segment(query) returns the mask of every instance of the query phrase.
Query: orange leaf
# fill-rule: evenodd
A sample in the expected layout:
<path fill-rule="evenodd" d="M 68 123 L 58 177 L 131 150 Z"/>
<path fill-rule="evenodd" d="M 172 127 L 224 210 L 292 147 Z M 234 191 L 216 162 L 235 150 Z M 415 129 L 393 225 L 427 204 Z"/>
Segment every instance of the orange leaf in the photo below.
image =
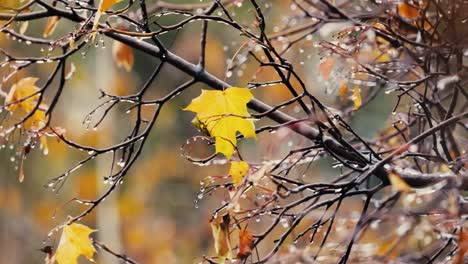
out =
<path fill-rule="evenodd" d="M 461 264 L 465 263 L 464 260 L 465 256 L 468 251 L 468 233 L 466 230 L 462 229 L 459 233 L 458 244 L 459 249 L 457 254 L 453 260 L 452 264 Z"/>
<path fill-rule="evenodd" d="M 121 2 L 123 0 L 101 0 L 99 7 L 99 12 L 103 13 L 104 12 L 111 8 L 114 4 Z"/>
<path fill-rule="evenodd" d="M 338 94 L 341 100 L 344 101 L 346 99 L 348 92 L 348 86 L 346 81 L 344 81 L 340 87 L 338 91 Z"/>
<path fill-rule="evenodd" d="M 132 49 L 129 46 L 118 41 L 114 41 L 113 44 L 112 52 L 113 58 L 118 67 L 122 67 L 128 71 L 131 71 L 132 68 L 134 63 L 134 57 Z"/>
<path fill-rule="evenodd" d="M 244 259 L 248 257 L 251 253 L 254 245 L 254 239 L 251 230 L 247 229 L 239 231 L 239 250 L 237 254 L 237 258 L 240 259 Z"/>
<path fill-rule="evenodd" d="M 418 9 L 415 7 L 409 4 L 405 3 L 400 3 L 397 8 L 399 15 L 405 18 L 410 19 L 416 19 L 418 18 L 420 14 Z"/>
<path fill-rule="evenodd" d="M 46 24 L 43 34 L 43 37 L 46 38 L 52 34 L 56 28 L 57 24 L 58 26 L 58 22 L 60 19 L 60 17 L 56 16 L 51 16 L 53 17 L 49 17 Z"/>
<path fill-rule="evenodd" d="M 94 31 L 92 35 L 92 39 L 94 40 L 96 35 L 96 29 L 98 28 L 99 20 L 102 14 L 112 7 L 115 4 L 122 1 L 123 0 L 101 0 L 99 5 L 99 9 L 95 16 L 92 30 Z"/>

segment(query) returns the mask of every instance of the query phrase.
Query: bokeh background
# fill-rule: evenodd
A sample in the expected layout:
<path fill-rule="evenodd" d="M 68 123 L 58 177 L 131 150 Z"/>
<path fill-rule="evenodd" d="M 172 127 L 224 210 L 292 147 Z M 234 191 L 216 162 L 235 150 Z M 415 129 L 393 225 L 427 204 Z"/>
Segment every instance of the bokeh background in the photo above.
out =
<path fill-rule="evenodd" d="M 199 185 L 207 176 L 226 175 L 229 168 L 224 165 L 198 166 L 187 161 L 181 154 L 182 145 L 199 132 L 190 124 L 193 114 L 181 110 L 206 87 L 196 84 L 189 91 L 165 106 L 140 159 L 130 171 L 121 187 L 81 222 L 99 230 L 94 236 L 115 250 L 126 254 L 142 263 L 190 263 L 199 261 L 202 255 L 213 255 L 212 236 L 208 220 L 213 209 L 220 205 L 226 194 L 221 192 L 198 200 Z M 63 173 L 87 155 L 49 137 L 49 152 L 46 156 L 37 149 L 33 150 L 24 162 L 25 182 L 18 183 L 18 160 L 15 141 L 11 139 L 0 152 L 0 263 L 43 263 L 44 254 L 36 249 L 57 243 L 60 235 L 55 233 L 48 237 L 49 230 L 65 221 L 68 215 L 76 215 L 85 208 L 70 200 L 75 197 L 90 199 L 98 197 L 107 188 L 102 178 L 108 173 L 110 159 L 104 157 L 94 160 L 72 173 L 63 186 L 54 191 L 45 186 L 48 180 Z M 67 61 L 70 68 L 72 63 L 76 69 L 68 82 L 53 119 L 53 125 L 63 127 L 67 137 L 83 144 L 94 146 L 106 146 L 122 139 L 128 131 L 132 117 L 126 114 L 125 104 L 111 113 L 97 130 L 89 129 L 83 121 L 86 115 L 99 104 L 99 89 L 120 95 L 130 94 L 140 88 L 159 61 L 135 50 L 135 64 L 131 73 L 117 67 L 111 56 L 112 41 L 104 38 L 95 45 L 90 45 Z M 207 46 L 207 68 L 213 74 L 236 86 L 245 87 L 257 72 L 259 66 L 250 59 L 232 71 L 226 70 L 233 58 L 246 39 L 224 25 L 210 23 Z M 290 50 L 286 55 L 304 79 L 311 92 L 331 107 L 341 108 L 353 105 L 351 101 L 343 102 L 334 92 L 327 94 L 319 73 L 320 51 L 312 43 L 327 39 L 344 25 L 330 25 Z M 293 147 L 308 143 L 285 129 L 273 134 L 263 133 L 258 141 L 246 140 L 240 144 L 244 159 L 258 161 L 279 158 Z M 372 137 L 386 125 L 394 98 L 380 94 L 374 102 L 352 117 L 351 123 L 357 132 L 366 137 Z M 177 32 L 166 34 L 160 38 L 175 53 L 192 62 L 198 62 L 199 51 L 200 22 L 190 25 Z M 285 25 L 284 17 L 298 11 L 291 1 L 261 1 L 269 22 L 268 31 L 273 33 Z M 151 86 L 150 97 L 155 98 L 162 96 L 190 78 L 171 67 L 165 67 L 162 74 Z M 291 98 L 289 92 L 283 86 L 272 86 L 267 89 L 254 90 L 255 97 L 273 105 Z M 18 73 L 2 86 L 7 91 L 16 80 L 28 76 L 40 77 L 39 84 L 44 82 L 54 65 L 42 64 Z M 22 43 L 18 43 L 1 34 L 0 47 L 18 55 L 42 54 L 40 50 Z M 308 171 L 308 176 L 318 181 L 337 174 L 326 159 L 315 163 Z M 228 8 L 239 21 L 250 25 L 254 20 L 251 5 L 241 3 Z M 40 36 L 46 21 L 40 20 L 30 24 L 26 34 Z M 62 20 L 51 38 L 63 36 L 72 25 Z M 277 78 L 272 70 L 266 69 L 255 80 L 273 80 Z M 118 263 L 100 253 L 98 263 Z M 205 3 L 210 1 L 193 0 L 177 0 L 170 3 Z M 300 115 L 293 105 L 283 110 L 293 115 Z M 161 22 L 170 23 L 180 19 L 167 16 Z M 199 146 L 204 154 L 213 150 L 208 146 Z M 242 60 L 242 53 L 233 59 Z M 265 120 L 258 125 L 272 123 Z M 278 46 L 288 40 L 280 40 Z"/>

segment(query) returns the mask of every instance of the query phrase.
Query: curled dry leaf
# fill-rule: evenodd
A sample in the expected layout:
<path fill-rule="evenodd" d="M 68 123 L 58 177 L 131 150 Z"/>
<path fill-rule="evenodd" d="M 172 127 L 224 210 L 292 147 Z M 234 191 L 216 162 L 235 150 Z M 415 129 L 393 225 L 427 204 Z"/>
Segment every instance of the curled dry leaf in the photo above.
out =
<path fill-rule="evenodd" d="M 215 250 L 218 257 L 220 261 L 220 263 L 224 263 L 226 258 L 230 258 L 231 252 L 231 248 L 229 234 L 229 225 L 230 219 L 229 214 L 224 214 L 226 215 L 216 217 L 210 221 L 214 243 Z"/>
<path fill-rule="evenodd" d="M 123 67 L 126 71 L 131 71 L 132 68 L 134 63 L 134 57 L 133 52 L 131 47 L 121 42 L 117 41 L 113 41 L 112 52 L 113 58 L 118 67 Z"/>
<path fill-rule="evenodd" d="M 74 223 L 64 227 L 59 243 L 56 251 L 55 258 L 58 264 L 78 264 L 77 260 L 80 255 L 84 255 L 87 259 L 92 260 L 93 256 L 96 251 L 88 235 L 96 231 L 82 224 Z"/>
<path fill-rule="evenodd" d="M 60 19 L 60 17 L 56 16 L 52 16 L 48 18 L 43 34 L 43 37 L 46 38 L 52 34 L 55 30 L 57 26 Z"/>
<path fill-rule="evenodd" d="M 248 163 L 244 161 L 232 161 L 231 164 L 229 171 L 229 174 L 232 178 L 234 185 L 238 186 L 242 181 L 245 175 L 247 174 L 249 167 Z"/>
<path fill-rule="evenodd" d="M 247 103 L 254 97 L 248 88 L 231 87 L 223 91 L 211 90 L 203 90 L 200 96 L 194 99 L 184 110 L 191 111 L 196 113 L 196 117 L 202 127 L 206 128 L 210 136 L 215 138 L 216 153 L 221 153 L 230 159 L 237 144 L 236 133 L 239 132 L 246 137 L 256 138 L 254 125 L 247 110 Z"/>
<path fill-rule="evenodd" d="M 240 259 L 244 259 L 248 257 L 251 253 L 254 245 L 254 239 L 252 233 L 252 231 L 248 229 L 244 229 L 246 230 L 241 230 L 239 233 L 239 249 L 237 254 L 237 258 Z"/>

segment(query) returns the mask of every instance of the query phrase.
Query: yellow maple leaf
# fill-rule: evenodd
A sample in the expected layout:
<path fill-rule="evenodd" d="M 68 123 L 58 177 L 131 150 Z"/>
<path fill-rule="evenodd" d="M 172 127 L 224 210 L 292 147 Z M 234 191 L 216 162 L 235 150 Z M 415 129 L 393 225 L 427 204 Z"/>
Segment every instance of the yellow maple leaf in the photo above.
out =
<path fill-rule="evenodd" d="M 195 99 L 183 110 L 195 112 L 197 118 L 202 126 L 206 128 L 210 136 L 215 137 L 216 153 L 223 153 L 229 160 L 232 155 L 237 144 L 236 133 L 239 132 L 246 137 L 256 138 L 255 129 L 253 121 L 249 119 L 250 115 L 247 111 L 247 103 L 254 97 L 248 88 L 231 87 L 223 91 L 211 90 L 203 90 L 200 96 Z"/>
<path fill-rule="evenodd" d="M 22 108 L 28 113 L 32 111 L 35 107 L 37 103 L 37 99 L 39 98 L 40 94 L 35 94 L 40 90 L 35 84 L 39 78 L 31 77 L 27 77 L 23 78 L 13 85 L 8 94 L 5 100 L 5 104 L 7 109 L 12 112 L 18 108 Z"/>
<path fill-rule="evenodd" d="M 20 116 L 24 117 L 34 111 L 30 117 L 23 123 L 24 127 L 28 130 L 38 131 L 44 128 L 47 123 L 48 119 L 46 113 L 47 105 L 41 103 L 40 107 L 36 108 L 40 94 L 36 93 L 41 89 L 35 85 L 38 79 L 34 77 L 27 77 L 18 81 L 10 90 L 5 100 L 6 109 L 15 114 L 15 116 Z"/>
<path fill-rule="evenodd" d="M 114 60 L 118 67 L 122 67 L 128 71 L 131 71 L 132 68 L 134 63 L 134 57 L 133 52 L 131 47 L 121 42 L 117 41 L 113 41 L 112 53 L 113 57 Z"/>
<path fill-rule="evenodd" d="M 78 264 L 77 260 L 80 255 L 84 255 L 87 259 L 91 260 L 93 256 L 96 251 L 90 240 L 89 235 L 96 231 L 86 226 L 81 224 L 74 223 L 65 227 L 64 227 L 60 241 L 56 251 L 55 258 L 58 264 Z"/>
<path fill-rule="evenodd" d="M 231 164 L 229 171 L 229 175 L 231 175 L 233 183 L 237 186 L 238 185 L 242 182 L 242 180 L 247 173 L 249 168 L 249 166 L 247 162 L 243 161 L 232 161 Z"/>

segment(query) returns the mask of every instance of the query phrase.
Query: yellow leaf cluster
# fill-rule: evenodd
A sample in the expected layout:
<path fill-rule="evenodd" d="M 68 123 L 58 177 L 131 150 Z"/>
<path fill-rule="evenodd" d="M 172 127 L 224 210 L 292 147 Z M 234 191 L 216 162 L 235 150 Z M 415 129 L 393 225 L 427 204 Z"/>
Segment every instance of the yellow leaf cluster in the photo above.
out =
<path fill-rule="evenodd" d="M 81 224 L 74 223 L 65 227 L 64 227 L 60 241 L 56 251 L 55 258 L 58 264 L 78 264 L 77 260 L 80 255 L 84 255 L 87 259 L 91 260 L 93 256 L 96 251 L 90 240 L 89 235 L 96 231 L 86 226 Z"/>
<path fill-rule="evenodd" d="M 12 112 L 19 108 L 23 108 L 27 112 L 31 112 L 35 108 L 38 97 L 39 99 L 39 94 L 35 94 L 40 90 L 35 84 L 39 78 L 27 77 L 20 80 L 15 84 L 11 88 L 5 100 L 5 104 L 7 109 Z"/>
<path fill-rule="evenodd" d="M 194 99 L 184 110 L 191 111 L 196 113 L 196 118 L 200 124 L 211 136 L 215 138 L 216 153 L 223 153 L 229 160 L 232 155 L 237 144 L 236 133 L 239 132 L 246 137 L 256 138 L 255 130 L 253 121 L 249 119 L 250 115 L 247 111 L 247 103 L 254 97 L 248 88 L 231 87 L 223 91 L 211 90 L 203 90 L 200 96 Z"/>
<path fill-rule="evenodd" d="M 249 167 L 248 163 L 244 161 L 232 161 L 231 164 L 229 171 L 229 175 L 231 175 L 233 183 L 237 186 L 238 185 L 241 183 L 245 175 L 247 174 Z"/>
<path fill-rule="evenodd" d="M 112 52 L 113 58 L 118 67 L 122 67 L 127 71 L 131 71 L 132 68 L 134 63 L 134 56 L 131 47 L 123 43 L 118 41 L 114 41 L 113 43 Z"/>
<path fill-rule="evenodd" d="M 27 77 L 20 80 L 15 84 L 11 88 L 5 100 L 6 109 L 13 113 L 20 113 L 28 115 L 32 112 L 34 112 L 31 117 L 28 118 L 24 124 L 24 126 L 26 129 L 38 131 L 44 128 L 47 122 L 47 118 L 45 112 L 46 105 L 42 104 L 34 111 L 36 107 L 40 96 L 39 92 L 40 88 L 36 86 L 37 78 L 31 77 Z"/>

